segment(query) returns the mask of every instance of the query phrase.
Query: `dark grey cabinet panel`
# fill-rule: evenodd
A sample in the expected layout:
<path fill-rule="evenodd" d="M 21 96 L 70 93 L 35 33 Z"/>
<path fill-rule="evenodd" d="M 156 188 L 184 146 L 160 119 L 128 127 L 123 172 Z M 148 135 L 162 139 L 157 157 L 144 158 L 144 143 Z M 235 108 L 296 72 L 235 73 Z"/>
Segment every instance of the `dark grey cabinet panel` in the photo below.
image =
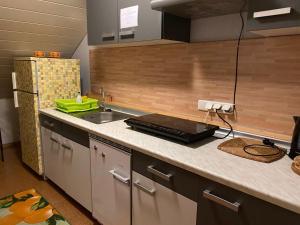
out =
<path fill-rule="evenodd" d="M 89 136 L 88 132 L 82 130 L 59 121 L 46 115 L 40 114 L 40 122 L 41 126 L 46 128 L 59 134 L 66 138 L 71 140 L 88 148 L 89 148 Z"/>
<path fill-rule="evenodd" d="M 161 39 L 162 19 L 162 13 L 151 9 L 150 0 L 119 0 L 118 9 L 119 18 L 121 9 L 133 6 L 138 5 L 139 9 L 138 26 L 136 27 L 123 29 L 119 28 L 119 41 L 120 43 L 124 42 L 141 41 L 157 40 Z"/>
<path fill-rule="evenodd" d="M 262 0 L 264 1 L 258 0 L 250 0 L 249 3 L 248 24 L 247 25 L 249 31 L 254 31 L 265 30 L 285 28 L 295 27 L 300 26 L 300 0 Z M 269 15 L 263 16 L 258 18 L 254 18 L 254 13 L 259 12 L 287 8 L 291 7 L 291 13 L 281 14 L 275 11 Z"/>
<path fill-rule="evenodd" d="M 132 170 L 164 186 L 169 189 L 173 190 L 173 191 L 182 195 L 196 202 L 198 198 L 199 183 L 198 176 L 182 169 L 174 166 L 162 161 L 146 155 L 136 151 L 133 151 L 132 158 Z M 149 171 L 149 167 L 153 167 L 156 171 L 160 171 L 162 173 L 157 175 L 150 170 Z M 171 175 L 170 179 L 164 179 L 166 178 L 161 174 L 169 174 Z"/>
<path fill-rule="evenodd" d="M 150 0 L 87 0 L 87 12 L 88 34 L 88 41 L 89 45 L 97 45 L 119 43 L 125 43 L 147 41 L 169 40 L 186 42 L 190 42 L 190 19 L 183 18 L 166 13 L 154 10 L 151 7 Z M 120 19 L 121 9 L 127 8 L 133 6 L 138 6 L 138 25 L 139 26 L 121 29 L 121 24 Z"/>
<path fill-rule="evenodd" d="M 291 225 L 298 225 L 300 220 L 300 214 L 295 213 L 275 205 L 213 181 L 197 175 L 157 159 L 136 151 L 133 151 L 132 160 L 132 170 L 152 180 L 161 185 L 194 201 L 198 201 L 197 214 L 197 225 L 282 225 L 286 224 Z M 155 169 L 153 172 L 151 168 Z"/>
<path fill-rule="evenodd" d="M 294 225 L 299 224 L 300 215 L 269 203 L 261 200 L 254 197 L 209 180 L 200 177 L 199 197 L 198 212 L 198 221 L 197 225 L 268 225 L 266 224 L 275 225 L 281 225 L 285 224 Z M 204 191 L 209 191 L 213 197 L 212 200 L 203 195 Z M 229 208 L 223 205 L 224 203 L 228 206 L 228 204 L 234 208 Z"/>
<path fill-rule="evenodd" d="M 88 41 L 89 45 L 107 44 L 118 43 L 118 15 L 117 10 L 118 4 L 118 0 L 87 0 L 87 17 L 88 37 Z"/>

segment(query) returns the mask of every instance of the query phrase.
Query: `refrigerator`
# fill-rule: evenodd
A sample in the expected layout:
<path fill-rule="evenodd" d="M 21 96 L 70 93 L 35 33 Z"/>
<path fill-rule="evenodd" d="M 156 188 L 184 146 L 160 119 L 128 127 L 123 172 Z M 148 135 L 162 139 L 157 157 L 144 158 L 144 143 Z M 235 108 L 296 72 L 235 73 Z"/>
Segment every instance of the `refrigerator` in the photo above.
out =
<path fill-rule="evenodd" d="M 80 90 L 80 62 L 76 59 L 60 59 L 46 58 L 24 57 L 22 58 L 15 58 L 14 63 L 14 71 L 12 75 L 15 107 L 18 108 L 20 131 L 20 136 L 22 155 L 22 161 L 39 175 L 43 175 L 43 158 L 41 146 L 41 139 L 39 119 L 39 109 L 55 107 L 54 99 L 60 99 L 75 98 Z"/>

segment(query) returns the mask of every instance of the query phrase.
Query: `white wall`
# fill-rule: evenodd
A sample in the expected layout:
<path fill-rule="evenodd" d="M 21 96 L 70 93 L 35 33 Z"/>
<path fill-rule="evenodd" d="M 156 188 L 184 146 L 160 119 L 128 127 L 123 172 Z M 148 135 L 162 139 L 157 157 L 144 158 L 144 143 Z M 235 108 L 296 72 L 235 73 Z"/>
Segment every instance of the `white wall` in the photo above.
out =
<path fill-rule="evenodd" d="M 232 14 L 226 15 L 192 20 L 191 25 L 191 42 L 212 41 L 234 40 L 238 39 L 240 33 L 241 27 L 242 22 L 239 14 Z M 259 37 L 258 35 L 248 32 L 247 31 L 247 13 L 243 13 L 243 17 L 245 22 L 244 33 L 243 38 L 252 38 Z"/>
<path fill-rule="evenodd" d="M 87 41 L 87 34 L 74 53 L 72 58 L 79 59 L 80 59 L 81 78 L 81 82 L 82 92 L 83 95 L 90 91 L 90 73 L 89 54 L 89 49 Z"/>
<path fill-rule="evenodd" d="M 14 104 L 13 99 L 0 99 L 0 127 L 1 129 L 3 142 L 4 144 L 11 143 L 19 141 L 19 131 L 18 116 L 17 111 L 14 107 Z"/>

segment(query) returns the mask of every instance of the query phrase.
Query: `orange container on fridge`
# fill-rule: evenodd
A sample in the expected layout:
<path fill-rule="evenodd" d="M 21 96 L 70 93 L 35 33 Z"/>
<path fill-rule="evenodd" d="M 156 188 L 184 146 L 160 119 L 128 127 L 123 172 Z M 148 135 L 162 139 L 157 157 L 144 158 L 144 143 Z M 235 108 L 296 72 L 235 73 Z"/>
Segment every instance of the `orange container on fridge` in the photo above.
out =
<path fill-rule="evenodd" d="M 52 51 L 54 52 L 49 52 L 49 57 L 52 58 L 60 58 L 61 57 L 61 53 L 59 52 Z"/>
<path fill-rule="evenodd" d="M 34 54 L 35 57 L 45 57 L 45 55 L 46 55 L 44 51 L 35 51 Z"/>

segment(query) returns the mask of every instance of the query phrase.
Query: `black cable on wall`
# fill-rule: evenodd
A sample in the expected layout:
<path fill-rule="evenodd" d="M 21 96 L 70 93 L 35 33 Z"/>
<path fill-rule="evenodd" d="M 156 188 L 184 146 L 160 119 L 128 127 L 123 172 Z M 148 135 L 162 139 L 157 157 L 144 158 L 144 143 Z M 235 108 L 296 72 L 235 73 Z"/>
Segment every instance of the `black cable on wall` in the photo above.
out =
<path fill-rule="evenodd" d="M 234 108 L 233 110 L 235 113 L 236 109 L 236 97 L 238 78 L 239 61 L 240 45 L 241 41 L 245 25 L 245 22 L 242 13 L 247 4 L 247 0 L 244 0 L 244 2 L 240 10 L 239 14 L 241 19 L 241 24 L 242 22 L 241 28 L 238 39 L 236 51 L 236 57 L 235 76 L 235 80 L 234 87 L 233 100 Z M 216 110 L 216 113 L 219 118 L 225 123 L 229 126 L 230 130 L 224 137 L 215 137 L 219 139 L 223 139 L 227 138 L 232 132 L 234 138 L 234 133 L 232 125 L 227 121 L 219 114 L 218 110 Z"/>
<path fill-rule="evenodd" d="M 241 23 L 242 23 L 240 32 L 237 44 L 236 53 L 236 58 L 235 75 L 235 81 L 234 88 L 233 99 L 234 109 L 235 111 L 236 99 L 237 86 L 238 80 L 238 75 L 239 65 L 239 61 L 240 45 L 244 29 L 245 25 L 245 22 L 243 16 L 243 11 L 245 8 L 247 4 L 247 0 L 244 0 L 244 2 L 240 10 L 239 14 L 241 19 Z"/>

